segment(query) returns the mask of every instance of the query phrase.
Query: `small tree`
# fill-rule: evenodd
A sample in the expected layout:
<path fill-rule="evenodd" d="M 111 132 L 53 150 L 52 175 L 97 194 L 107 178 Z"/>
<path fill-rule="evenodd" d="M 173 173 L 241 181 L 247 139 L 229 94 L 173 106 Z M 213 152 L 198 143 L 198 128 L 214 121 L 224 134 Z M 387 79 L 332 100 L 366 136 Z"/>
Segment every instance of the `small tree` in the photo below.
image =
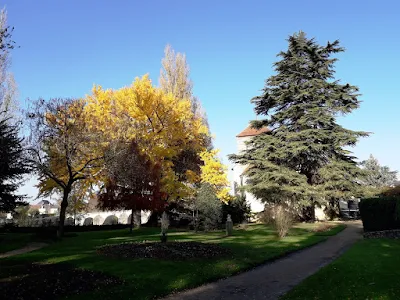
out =
<path fill-rule="evenodd" d="M 4 118 L 11 122 L 16 120 L 11 117 L 15 117 L 18 108 L 17 101 L 17 87 L 13 75 L 9 70 L 10 65 L 11 61 L 10 52 L 15 46 L 15 42 L 12 40 L 12 36 L 13 28 L 7 25 L 7 13 L 5 9 L 0 10 L 0 113 L 2 113 Z"/>
<path fill-rule="evenodd" d="M 397 181 L 397 171 L 391 171 L 388 166 L 381 166 L 376 158 L 370 155 L 369 159 L 361 162 L 361 165 L 366 172 L 365 176 L 362 178 L 362 182 L 366 185 L 376 188 L 390 187 L 395 185 Z"/>
<path fill-rule="evenodd" d="M 196 213 L 195 218 L 195 228 L 198 229 L 200 225 L 207 231 L 214 229 L 216 229 L 222 220 L 222 202 L 218 198 L 215 193 L 215 191 L 211 185 L 207 183 L 203 183 L 199 189 L 195 201 L 195 209 Z"/>
<path fill-rule="evenodd" d="M 39 178 L 39 189 L 41 193 L 49 193 L 61 191 L 62 196 L 58 236 L 63 237 L 65 216 L 71 192 L 78 181 L 91 179 L 100 173 L 103 166 L 103 157 L 102 153 L 98 151 L 99 147 L 99 135 L 90 129 L 86 121 L 85 104 L 82 100 L 74 99 L 63 99 L 60 98 L 47 101 L 41 99 L 35 102 L 33 108 L 28 114 L 30 121 L 30 131 L 29 160 L 32 164 Z"/>
<path fill-rule="evenodd" d="M 245 195 L 236 195 L 236 196 L 226 203 L 223 203 L 223 217 L 224 221 L 226 219 L 228 214 L 231 215 L 231 220 L 232 218 L 233 223 L 241 223 L 247 220 L 250 216 L 251 211 L 246 199 Z"/>
<path fill-rule="evenodd" d="M 273 214 L 274 216 L 273 223 L 279 237 L 282 238 L 286 236 L 290 229 L 294 221 L 293 214 L 290 207 L 287 205 L 281 203 L 281 204 L 276 205 L 273 209 Z"/>
<path fill-rule="evenodd" d="M 145 210 L 153 210 L 151 211 L 163 210 L 165 206 L 165 196 L 160 190 L 160 169 L 158 165 L 152 163 L 150 159 L 143 153 L 139 149 L 135 142 L 131 142 L 130 145 L 123 144 L 115 145 L 113 149 L 110 148 L 106 165 L 107 181 L 99 196 L 99 207 L 103 209 L 127 209 L 131 210 L 130 229 L 132 233 L 134 216 L 136 211 Z"/>
<path fill-rule="evenodd" d="M 29 215 L 30 209 L 31 208 L 27 205 L 23 205 L 15 208 L 13 215 L 13 218 L 19 226 L 26 226 L 30 217 Z"/>
<path fill-rule="evenodd" d="M 83 213 L 87 210 L 88 206 L 88 204 L 86 200 L 85 202 L 86 191 L 88 190 L 86 187 L 79 184 L 81 182 L 77 182 L 71 192 L 69 196 L 68 205 L 66 212 L 67 213 L 74 216 L 73 217 L 74 221 L 74 225 L 76 225 L 77 215 L 78 219 L 82 218 L 82 213 Z"/>

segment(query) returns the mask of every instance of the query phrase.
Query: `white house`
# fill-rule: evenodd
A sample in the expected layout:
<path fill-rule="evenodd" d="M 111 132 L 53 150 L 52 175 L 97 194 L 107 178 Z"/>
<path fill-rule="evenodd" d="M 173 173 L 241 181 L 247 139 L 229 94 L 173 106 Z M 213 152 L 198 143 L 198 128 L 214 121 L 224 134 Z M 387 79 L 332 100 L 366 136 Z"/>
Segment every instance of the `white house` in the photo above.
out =
<path fill-rule="evenodd" d="M 259 130 L 252 128 L 249 126 L 241 132 L 236 136 L 237 148 L 237 153 L 239 154 L 246 150 L 246 146 L 245 142 L 249 140 L 253 137 L 258 135 L 270 131 L 266 128 L 259 129 Z M 243 175 L 246 168 L 246 166 L 238 164 L 234 164 L 233 170 L 234 191 L 236 194 L 235 187 L 239 187 L 245 185 L 245 179 Z M 264 210 L 264 204 L 258 199 L 253 195 L 251 193 L 245 192 L 246 200 L 250 206 L 251 211 L 255 214 Z"/>
<path fill-rule="evenodd" d="M 59 209 L 58 205 L 54 204 L 47 200 L 42 200 L 37 203 L 38 204 L 30 205 L 30 207 L 32 210 L 36 209 L 39 213 L 40 215 L 47 214 L 51 215 L 55 215 L 59 213 Z"/>
<path fill-rule="evenodd" d="M 268 128 L 254 129 L 250 125 L 236 136 L 237 148 L 237 153 L 239 154 L 243 151 L 245 151 L 247 146 L 245 142 L 250 140 L 253 137 L 270 131 Z M 242 186 L 246 184 L 246 180 L 243 174 L 247 166 L 238 164 L 234 164 L 233 169 L 233 177 L 234 193 L 236 193 L 235 189 L 236 185 L 238 187 Z M 246 200 L 250 206 L 251 212 L 254 213 L 258 213 L 264 211 L 264 204 L 251 193 L 245 192 Z M 317 220 L 326 220 L 326 216 L 324 212 L 324 207 L 315 207 L 315 216 Z"/>

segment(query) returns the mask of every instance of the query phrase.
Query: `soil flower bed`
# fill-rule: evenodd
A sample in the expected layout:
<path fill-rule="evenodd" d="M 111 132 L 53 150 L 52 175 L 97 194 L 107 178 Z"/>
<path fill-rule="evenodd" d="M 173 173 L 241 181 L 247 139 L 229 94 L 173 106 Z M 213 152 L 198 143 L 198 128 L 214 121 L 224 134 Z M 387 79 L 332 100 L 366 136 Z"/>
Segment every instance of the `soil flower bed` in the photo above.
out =
<path fill-rule="evenodd" d="M 106 245 L 98 248 L 97 250 L 98 254 L 104 255 L 109 257 L 118 258 L 151 258 L 171 260 L 183 260 L 203 258 L 211 258 L 227 256 L 231 255 L 231 251 L 218 245 L 206 243 L 194 242 L 169 242 L 165 243 L 155 242 L 143 242 L 139 243 L 125 243 L 113 245 Z"/>
<path fill-rule="evenodd" d="M 369 239 L 378 238 L 385 238 L 396 239 L 400 239 L 400 230 L 386 230 L 382 231 L 364 232 L 364 238 L 371 238 Z"/>

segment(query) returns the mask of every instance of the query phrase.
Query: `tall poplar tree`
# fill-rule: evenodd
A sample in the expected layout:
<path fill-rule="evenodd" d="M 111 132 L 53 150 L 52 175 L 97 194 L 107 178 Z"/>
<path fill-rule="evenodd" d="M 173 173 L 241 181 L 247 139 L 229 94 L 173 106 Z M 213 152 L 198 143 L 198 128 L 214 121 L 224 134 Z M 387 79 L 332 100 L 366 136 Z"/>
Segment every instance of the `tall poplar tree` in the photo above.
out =
<path fill-rule="evenodd" d="M 248 142 L 247 152 L 229 156 L 233 162 L 248 166 L 245 172 L 247 189 L 263 202 L 288 203 L 302 210 L 304 218 L 313 219 L 313 206 L 322 203 L 334 203 L 339 199 L 355 196 L 361 191 L 357 178 L 362 175 L 348 147 L 354 146 L 359 138 L 369 134 L 365 132 L 349 130 L 338 124 L 336 120 L 338 116 L 348 114 L 360 106 L 358 87 L 348 84 L 343 84 L 335 78 L 334 64 L 338 59 L 331 56 L 344 51 L 337 40 L 321 46 L 314 39 L 307 38 L 305 33 L 300 31 L 288 38 L 288 49 L 277 54 L 281 59 L 274 64 L 275 74 L 267 79 L 262 94 L 251 100 L 260 119 L 251 123 L 254 128 L 268 127 L 270 131 L 255 137 Z"/>

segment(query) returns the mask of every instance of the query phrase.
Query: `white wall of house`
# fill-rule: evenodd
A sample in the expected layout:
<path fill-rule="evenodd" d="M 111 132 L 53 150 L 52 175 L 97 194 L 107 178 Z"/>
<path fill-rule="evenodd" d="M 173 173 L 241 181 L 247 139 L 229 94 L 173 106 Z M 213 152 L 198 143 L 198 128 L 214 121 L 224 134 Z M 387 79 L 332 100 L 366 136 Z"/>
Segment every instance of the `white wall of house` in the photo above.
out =
<path fill-rule="evenodd" d="M 238 185 L 236 186 L 246 185 L 246 178 L 242 176 L 247 166 L 236 164 L 234 164 L 233 169 L 233 186 Z M 264 204 L 258 199 L 250 193 L 246 192 L 246 199 L 251 208 L 251 212 L 256 213 L 260 212 L 264 210 Z M 246 136 L 244 137 L 236 137 L 237 147 L 237 153 L 239 154 L 246 150 L 247 146 L 246 146 L 245 142 L 250 140 L 253 136 Z M 326 221 L 327 217 L 324 211 L 325 207 L 315 207 L 315 216 L 317 220 L 322 221 Z"/>
<path fill-rule="evenodd" d="M 245 194 L 246 196 L 246 200 L 250 206 L 251 212 L 256 213 L 260 212 L 264 210 L 264 204 L 258 199 L 253 195 L 250 193 L 246 192 Z M 234 183 L 236 182 L 237 186 L 245 185 L 246 183 L 246 178 L 241 176 L 242 175 L 246 168 L 246 166 L 238 164 L 234 164 L 233 169 L 233 179 Z M 247 137 L 236 137 L 237 147 L 237 152 L 239 155 L 242 151 L 246 150 L 246 146 L 245 142 L 252 138 L 249 136 L 245 136 Z"/>

